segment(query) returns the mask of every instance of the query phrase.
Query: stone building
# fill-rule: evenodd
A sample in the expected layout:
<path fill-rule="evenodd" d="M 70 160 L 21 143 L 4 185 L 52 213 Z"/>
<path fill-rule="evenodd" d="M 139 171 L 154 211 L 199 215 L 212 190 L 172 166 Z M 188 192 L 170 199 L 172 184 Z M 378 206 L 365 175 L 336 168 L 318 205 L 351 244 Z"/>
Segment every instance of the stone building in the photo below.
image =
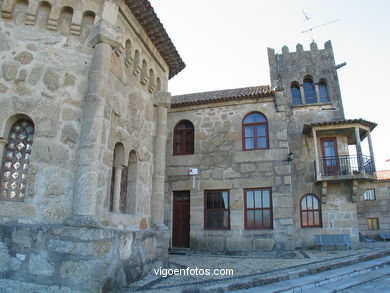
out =
<path fill-rule="evenodd" d="M 148 1 L 100 0 L 67 1 L 57 0 L 0 0 L 0 155 L 1 163 L 0 186 L 0 278 L 9 279 L 8 287 L 23 291 L 50 286 L 59 291 L 75 290 L 94 292 L 122 286 L 127 282 L 138 278 L 148 271 L 152 263 L 166 261 L 169 233 L 163 222 L 166 126 L 167 110 L 170 106 L 170 95 L 167 91 L 168 80 L 184 68 L 183 62 Z"/>
<path fill-rule="evenodd" d="M 390 232 L 390 170 L 384 171 L 377 171 L 377 180 L 363 184 L 359 200 L 357 204 L 357 208 L 359 225 L 359 230 L 363 235 L 378 239 L 379 234 L 382 232 Z"/>
<path fill-rule="evenodd" d="M 370 134 L 377 124 L 361 119 L 345 119 L 337 73 L 342 64 L 336 65 L 330 40 L 320 49 L 313 42 L 308 51 L 304 51 L 302 45 L 298 44 L 294 53 L 284 46 L 281 54 L 275 54 L 274 49 L 268 49 L 271 85 L 174 96 L 168 116 L 167 156 L 165 198 L 165 221 L 172 232 L 171 247 L 187 247 L 196 250 L 234 253 L 239 252 L 286 250 L 314 245 L 315 234 L 348 234 L 354 247 L 358 246 L 358 225 L 357 200 L 363 183 L 375 179 L 375 167 Z M 363 155 L 361 144 L 363 140 L 368 142 L 369 154 Z"/>

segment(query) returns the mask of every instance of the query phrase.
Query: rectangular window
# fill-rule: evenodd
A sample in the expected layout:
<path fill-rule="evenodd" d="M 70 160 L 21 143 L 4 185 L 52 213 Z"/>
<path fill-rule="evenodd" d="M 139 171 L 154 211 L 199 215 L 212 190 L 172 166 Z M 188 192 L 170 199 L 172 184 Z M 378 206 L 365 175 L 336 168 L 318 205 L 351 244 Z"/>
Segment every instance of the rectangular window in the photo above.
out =
<path fill-rule="evenodd" d="M 224 230 L 230 229 L 230 219 L 229 196 L 229 190 L 209 190 L 205 192 L 205 199 L 204 228 L 210 230 Z"/>
<path fill-rule="evenodd" d="M 367 220 L 368 230 L 379 230 L 379 219 L 377 218 L 368 218 Z"/>
<path fill-rule="evenodd" d="M 375 191 L 375 189 L 366 189 L 364 193 L 364 200 L 376 200 Z"/>
<path fill-rule="evenodd" d="M 260 188 L 258 189 L 244 189 L 245 205 L 245 229 L 273 229 L 272 201 L 271 188 Z"/>

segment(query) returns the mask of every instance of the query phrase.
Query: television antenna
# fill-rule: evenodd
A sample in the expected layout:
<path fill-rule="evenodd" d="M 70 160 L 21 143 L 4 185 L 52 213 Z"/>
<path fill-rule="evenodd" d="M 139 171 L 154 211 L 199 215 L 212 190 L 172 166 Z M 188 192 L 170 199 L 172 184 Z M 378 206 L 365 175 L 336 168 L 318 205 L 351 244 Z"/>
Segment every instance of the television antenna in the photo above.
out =
<path fill-rule="evenodd" d="M 309 14 L 302 9 L 303 16 L 304 18 L 304 22 L 307 23 L 308 28 L 304 30 L 300 33 L 308 34 L 312 42 L 314 42 L 313 30 L 320 28 L 339 21 L 341 20 L 341 18 L 330 21 L 327 22 L 316 26 L 313 26 L 309 23 L 312 18 L 311 18 L 310 14 Z"/>

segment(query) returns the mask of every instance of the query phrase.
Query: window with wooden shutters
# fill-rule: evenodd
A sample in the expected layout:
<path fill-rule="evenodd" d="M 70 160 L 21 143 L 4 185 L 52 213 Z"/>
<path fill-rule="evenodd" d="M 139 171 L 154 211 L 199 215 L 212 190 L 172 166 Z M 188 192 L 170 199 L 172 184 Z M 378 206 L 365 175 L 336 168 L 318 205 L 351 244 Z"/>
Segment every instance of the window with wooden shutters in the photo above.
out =
<path fill-rule="evenodd" d="M 8 143 L 5 148 L 1 167 L 0 188 L 0 200 L 24 201 L 26 193 L 27 179 L 28 171 L 30 163 L 31 153 L 34 135 L 34 126 L 32 122 L 28 120 L 18 120 L 12 127 L 8 139 Z"/>
<path fill-rule="evenodd" d="M 174 130 L 173 145 L 173 154 L 176 155 L 183 155 L 194 154 L 194 127 L 192 123 L 190 121 L 186 120 L 181 120 L 176 126 Z"/>

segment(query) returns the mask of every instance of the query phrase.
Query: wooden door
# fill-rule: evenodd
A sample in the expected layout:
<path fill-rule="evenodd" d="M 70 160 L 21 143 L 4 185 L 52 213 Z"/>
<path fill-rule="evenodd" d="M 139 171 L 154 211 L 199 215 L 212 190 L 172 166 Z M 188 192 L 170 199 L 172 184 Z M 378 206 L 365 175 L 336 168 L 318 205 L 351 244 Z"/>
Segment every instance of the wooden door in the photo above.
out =
<path fill-rule="evenodd" d="M 336 175 L 340 173 L 340 168 L 338 152 L 337 147 L 337 141 L 335 137 L 330 137 L 326 138 L 321 138 L 321 144 L 323 159 L 322 158 L 324 173 L 326 175 Z"/>
<path fill-rule="evenodd" d="M 190 191 L 173 191 L 173 213 L 172 236 L 172 247 L 182 247 L 187 248 L 189 247 L 190 231 Z"/>

